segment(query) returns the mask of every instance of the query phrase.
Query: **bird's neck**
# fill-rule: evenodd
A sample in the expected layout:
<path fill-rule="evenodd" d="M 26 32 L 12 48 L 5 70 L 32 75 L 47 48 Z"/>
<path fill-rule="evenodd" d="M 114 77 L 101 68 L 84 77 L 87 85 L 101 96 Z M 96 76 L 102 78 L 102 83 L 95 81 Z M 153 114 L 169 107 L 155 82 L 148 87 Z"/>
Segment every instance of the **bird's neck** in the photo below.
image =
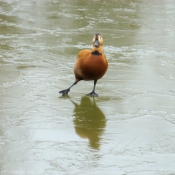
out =
<path fill-rule="evenodd" d="M 103 47 L 102 46 L 98 47 L 93 46 L 95 47 L 92 48 L 92 52 L 99 52 L 101 55 L 103 52 Z"/>

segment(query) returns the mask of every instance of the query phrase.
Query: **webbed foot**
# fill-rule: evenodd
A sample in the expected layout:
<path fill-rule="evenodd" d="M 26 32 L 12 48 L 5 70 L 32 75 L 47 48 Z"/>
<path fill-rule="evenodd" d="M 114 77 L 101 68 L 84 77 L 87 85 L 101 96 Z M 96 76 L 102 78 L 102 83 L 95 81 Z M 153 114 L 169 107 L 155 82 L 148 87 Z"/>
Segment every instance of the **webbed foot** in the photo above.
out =
<path fill-rule="evenodd" d="M 58 92 L 62 94 L 62 96 L 68 95 L 68 93 L 70 90 L 71 89 L 68 89 L 64 90 Z"/>
<path fill-rule="evenodd" d="M 92 91 L 91 93 L 85 95 L 93 97 L 98 97 L 98 93 L 97 95 L 96 93 Z"/>

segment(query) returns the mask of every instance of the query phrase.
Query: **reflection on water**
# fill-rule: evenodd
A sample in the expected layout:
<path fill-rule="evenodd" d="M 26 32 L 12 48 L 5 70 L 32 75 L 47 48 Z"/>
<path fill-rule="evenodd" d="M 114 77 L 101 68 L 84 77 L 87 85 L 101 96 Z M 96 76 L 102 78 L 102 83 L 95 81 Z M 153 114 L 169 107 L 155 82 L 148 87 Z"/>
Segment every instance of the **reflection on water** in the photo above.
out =
<path fill-rule="evenodd" d="M 94 98 L 93 97 L 93 102 L 89 97 L 85 96 L 81 98 L 81 101 L 80 105 L 72 101 L 73 104 L 75 105 L 74 114 L 75 117 L 73 121 L 75 126 L 75 130 L 78 135 L 83 138 L 88 138 L 91 147 L 97 149 L 100 147 L 100 137 L 103 132 L 106 125 L 106 119 L 104 114 L 101 110 L 97 105 Z"/>

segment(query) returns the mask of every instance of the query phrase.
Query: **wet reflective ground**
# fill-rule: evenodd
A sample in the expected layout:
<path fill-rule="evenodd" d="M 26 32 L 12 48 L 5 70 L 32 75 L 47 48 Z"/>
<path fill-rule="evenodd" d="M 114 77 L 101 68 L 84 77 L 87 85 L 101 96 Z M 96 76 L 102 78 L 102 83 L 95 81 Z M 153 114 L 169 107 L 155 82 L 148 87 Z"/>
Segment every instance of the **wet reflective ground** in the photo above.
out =
<path fill-rule="evenodd" d="M 98 174 L 156 175 L 175 174 L 175 39 L 175 2 L 168 0 L 134 0 L 120 1 L 116 0 L 110 1 L 96 0 L 92 1 L 78 0 L 47 0 L 28 1 L 0 0 L 0 136 L 0 174 L 23 174 L 27 175 L 36 174 L 46 175 L 51 174 L 67 175 Z M 60 97 L 58 91 L 67 88 L 74 82 L 73 67 L 77 54 L 82 48 L 91 48 L 91 42 L 93 35 L 97 32 L 101 33 L 104 39 L 104 48 L 109 64 L 109 68 L 106 74 L 97 84 L 96 91 L 100 96 L 96 98 L 91 98 L 84 96 L 93 89 L 93 81 L 81 82 L 71 89 L 69 97 Z"/>

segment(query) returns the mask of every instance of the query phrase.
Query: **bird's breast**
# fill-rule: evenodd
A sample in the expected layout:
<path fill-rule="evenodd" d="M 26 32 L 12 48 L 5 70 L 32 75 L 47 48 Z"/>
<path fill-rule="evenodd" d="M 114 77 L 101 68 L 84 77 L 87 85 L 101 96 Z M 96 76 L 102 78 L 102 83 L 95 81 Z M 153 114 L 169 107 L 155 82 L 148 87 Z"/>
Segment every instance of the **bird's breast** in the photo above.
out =
<path fill-rule="evenodd" d="M 78 55 L 77 61 L 76 61 L 74 69 L 75 75 L 75 76 L 85 80 L 97 80 L 101 78 L 105 73 L 107 69 L 108 65 L 106 58 L 106 57 L 103 53 L 101 54 L 92 54 L 90 50 L 84 50 L 84 52 L 81 51 Z"/>

